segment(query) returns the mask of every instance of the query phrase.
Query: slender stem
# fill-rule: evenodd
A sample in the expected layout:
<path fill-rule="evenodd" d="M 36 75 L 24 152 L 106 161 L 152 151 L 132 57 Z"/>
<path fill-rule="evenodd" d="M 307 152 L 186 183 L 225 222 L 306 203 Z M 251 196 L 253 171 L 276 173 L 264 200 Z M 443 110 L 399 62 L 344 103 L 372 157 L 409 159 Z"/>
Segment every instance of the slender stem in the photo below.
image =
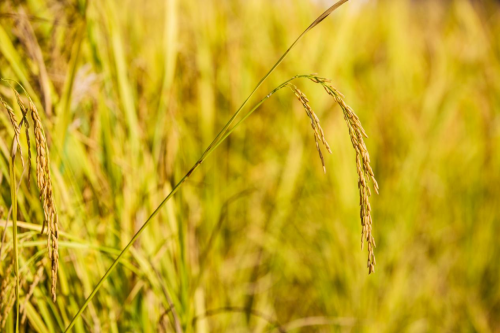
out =
<path fill-rule="evenodd" d="M 91 300 L 95 295 L 110 274 L 118 264 L 121 259 L 131 246 L 139 237 L 142 232 L 147 226 L 152 219 L 156 216 L 159 211 L 164 205 L 178 190 L 194 171 L 201 165 L 205 158 L 209 156 L 234 130 L 270 97 L 279 90 L 286 86 L 289 82 L 298 78 L 310 77 L 310 75 L 298 75 L 286 81 L 275 89 L 252 108 L 244 117 L 228 130 L 226 134 L 220 138 L 217 142 L 211 144 L 196 163 L 188 172 L 175 186 L 172 190 L 151 215 L 137 232 L 126 246 L 121 252 L 110 267 L 103 276 L 92 292 L 87 298 L 85 302 L 74 317 L 68 327 L 66 328 L 65 332 L 68 332 L 74 325 L 76 320 L 86 308 Z"/>
<path fill-rule="evenodd" d="M 6 220 L 4 222 L 4 231 L 3 231 L 0 243 L 0 258 L 2 253 L 4 243 L 5 241 L 7 230 L 8 222 L 12 213 L 12 206 L 11 206 L 8 212 Z M 25 173 L 27 169 L 27 166 L 25 166 L 25 167 L 17 185 L 16 190 L 17 191 L 19 191 L 20 186 Z M 22 222 L 23 224 L 26 222 Z"/>
<path fill-rule="evenodd" d="M 292 44 L 271 68 L 266 75 L 262 78 L 242 104 L 203 153 L 200 158 L 181 180 L 176 184 L 172 190 L 159 205 L 132 238 L 102 277 L 94 289 L 75 315 L 65 331 L 68 332 L 75 324 L 77 320 L 114 269 L 125 254 L 146 228 L 151 220 L 157 215 L 160 210 L 165 204 L 178 190 L 194 171 L 200 166 L 207 156 L 209 156 L 232 131 L 245 119 L 254 111 L 271 95 L 276 91 L 285 86 L 281 85 L 260 102 L 241 120 L 234 126 L 230 128 L 231 125 L 247 103 L 257 90 L 263 83 L 281 63 L 292 49 L 307 32 L 312 29 L 322 21 L 336 9 L 349 0 L 339 0 L 318 17 Z"/>
<path fill-rule="evenodd" d="M 198 162 L 179 182 L 172 190 L 151 215 L 133 237 L 129 243 L 125 247 L 121 252 L 107 271 L 100 280 L 94 289 L 85 302 L 74 317 L 69 325 L 64 332 L 68 332 L 74 325 L 76 321 L 81 314 L 88 305 L 99 289 L 110 274 L 118 264 L 119 262 L 133 244 L 139 237 L 142 232 L 147 226 L 152 219 L 156 216 L 159 211 L 168 200 L 176 193 L 179 188 L 187 179 L 190 173 L 191 173 L 199 166 Z"/>
<path fill-rule="evenodd" d="M 201 159 L 205 158 L 208 151 L 212 149 L 213 146 L 233 122 L 250 99 L 267 78 L 271 75 L 274 71 L 282 62 L 288 54 L 299 41 L 306 33 L 312 29 L 332 13 L 336 9 L 348 1 L 349 0 L 340 0 L 330 7 L 324 12 L 305 30 L 299 36 L 272 67 L 268 72 L 259 82 L 230 119 L 215 138 L 202 155 Z"/>
<path fill-rule="evenodd" d="M 15 136 L 13 140 L 13 145 L 12 154 L 9 167 L 10 171 L 10 175 L 12 210 L 13 232 L 13 240 L 14 262 L 15 282 L 16 280 L 15 293 L 16 300 L 15 304 L 16 310 L 15 331 L 17 333 L 19 332 L 19 317 L 20 313 L 19 300 L 19 266 L 18 251 L 17 228 L 17 193 L 15 171 L 15 162 L 16 150 L 15 146 L 17 143 Z"/>
<path fill-rule="evenodd" d="M 299 78 L 308 78 L 313 77 L 310 75 L 297 75 L 283 83 L 276 88 L 258 103 L 232 127 L 227 132 L 213 147 L 211 151 L 215 150 L 229 135 L 242 123 L 255 111 L 268 99 L 273 95 L 280 90 L 285 87 L 292 81 Z"/>

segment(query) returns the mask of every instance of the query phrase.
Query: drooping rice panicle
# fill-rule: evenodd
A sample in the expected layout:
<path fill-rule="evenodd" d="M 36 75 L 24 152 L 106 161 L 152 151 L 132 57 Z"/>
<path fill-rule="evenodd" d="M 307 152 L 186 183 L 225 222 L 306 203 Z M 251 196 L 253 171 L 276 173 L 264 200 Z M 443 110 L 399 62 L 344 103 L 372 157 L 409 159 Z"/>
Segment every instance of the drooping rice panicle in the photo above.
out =
<path fill-rule="evenodd" d="M 21 128 L 24 124 L 26 132 L 28 149 L 28 189 L 29 183 L 31 166 L 30 137 L 28 116 L 30 112 L 33 123 L 33 129 L 37 154 L 36 159 L 36 175 L 37 185 L 40 191 L 40 201 L 43 207 L 44 215 L 44 219 L 42 227 L 42 234 L 47 228 L 47 242 L 49 257 L 51 264 L 52 279 L 51 294 L 53 300 L 56 301 L 56 295 L 58 264 L 59 257 L 58 250 L 58 240 L 59 236 L 58 225 L 58 216 L 53 196 L 49 151 L 45 134 L 40 116 L 35 104 L 29 95 L 27 96 L 28 100 L 28 107 L 25 103 L 18 92 L 11 86 L 17 103 L 22 113 L 22 120 L 18 125 L 14 110 L 2 99 L 1 101 L 7 111 L 11 123 L 14 129 L 14 138 L 13 155 L 18 150 L 24 167 L 24 162 L 19 138 Z"/>
<path fill-rule="evenodd" d="M 29 132 L 29 128 L 30 130 L 28 119 L 27 120 L 29 110 L 27 109 L 18 92 L 14 89 L 12 89 L 16 97 L 16 100 L 22 112 L 23 117 L 19 125 L 20 128 L 24 124 L 26 139 L 27 140 L 28 154 L 27 168 L 28 172 L 27 179 L 27 186 L 28 190 L 30 190 L 31 184 L 31 150 L 30 146 L 31 142 Z M 20 154 L 20 155 L 22 159 L 22 154 Z"/>
<path fill-rule="evenodd" d="M 32 117 L 35 137 L 35 144 L 37 152 L 36 163 L 36 172 L 37 184 L 40 190 L 40 199 L 43 205 L 44 215 L 44 225 L 42 231 L 47 227 L 47 238 L 49 258 L 51 261 L 52 280 L 51 295 L 54 302 L 56 299 L 56 291 L 59 253 L 58 255 L 58 240 L 59 236 L 58 223 L 58 216 L 53 196 L 52 183 L 49 164 L 50 166 L 49 152 L 46 138 L 38 111 L 33 101 L 29 98 L 29 108 Z"/>
<path fill-rule="evenodd" d="M 7 111 L 8 116 L 12 126 L 14 130 L 14 138 L 17 144 L 17 149 L 19 149 L 21 160 L 23 166 L 24 168 L 24 161 L 22 152 L 22 148 L 20 142 L 20 127 L 18 123 L 13 109 L 0 97 L 0 101 L 3 105 Z"/>
<path fill-rule="evenodd" d="M 376 263 L 374 251 L 376 244 L 372 232 L 372 226 L 371 207 L 369 201 L 371 195 L 371 191 L 368 184 L 371 180 L 374 190 L 378 195 L 379 187 L 370 164 L 370 159 L 368 150 L 363 138 L 369 138 L 363 128 L 359 118 L 354 112 L 351 107 L 346 104 L 344 97 L 339 91 L 332 87 L 328 79 L 323 78 L 312 75 L 310 78 L 313 82 L 321 84 L 327 93 L 334 98 L 336 102 L 341 108 L 343 112 L 345 120 L 347 124 L 352 145 L 356 153 L 356 162 L 358 178 L 358 186 L 360 194 L 360 217 L 362 226 L 361 245 L 362 249 L 365 241 L 367 242 L 368 250 L 368 255 L 367 266 L 370 273 L 374 272 Z"/>
<path fill-rule="evenodd" d="M 319 119 L 310 106 L 309 101 L 303 92 L 299 90 L 296 86 L 289 82 L 288 85 L 294 93 L 303 106 L 305 111 L 311 122 L 311 126 L 313 130 L 317 150 L 323 167 L 323 170 L 326 174 L 326 168 L 323 154 L 321 150 L 319 142 L 320 142 L 325 146 L 329 153 L 333 153 L 332 152 L 329 145 L 326 140 L 323 129 L 321 127 Z"/>

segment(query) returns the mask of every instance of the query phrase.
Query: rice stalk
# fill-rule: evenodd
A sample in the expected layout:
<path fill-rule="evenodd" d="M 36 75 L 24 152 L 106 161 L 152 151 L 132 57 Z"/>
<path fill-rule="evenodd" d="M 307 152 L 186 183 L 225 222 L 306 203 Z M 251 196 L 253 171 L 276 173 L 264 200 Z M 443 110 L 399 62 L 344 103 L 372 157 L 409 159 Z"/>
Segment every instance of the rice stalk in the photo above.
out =
<path fill-rule="evenodd" d="M 268 98 L 276 91 L 287 85 L 281 85 L 260 102 L 235 125 L 231 127 L 233 123 L 251 98 L 260 87 L 274 71 L 283 61 L 288 54 L 301 39 L 304 35 L 315 27 L 327 17 L 335 10 L 349 0 L 339 0 L 325 11 L 308 26 L 299 36 L 278 60 L 257 84 L 233 115 L 216 136 L 210 145 L 208 146 L 199 159 L 180 181 L 173 187 L 171 191 L 162 201 L 134 235 L 127 245 L 123 249 L 103 276 L 70 322 L 65 331 L 66 333 L 75 325 L 76 321 L 81 315 L 111 273 L 138 238 L 147 227 L 152 219 L 156 216 L 161 209 L 179 189 L 190 176 L 203 162 L 232 132 L 236 127 L 252 113 Z"/>
<path fill-rule="evenodd" d="M 367 267 L 370 274 L 374 272 L 376 263 L 374 251 L 376 244 L 372 232 L 372 227 L 371 206 L 368 199 L 372 194 L 367 182 L 371 181 L 374 189 L 377 194 L 379 193 L 379 187 L 370 164 L 370 159 L 368 151 L 363 139 L 368 137 L 360 122 L 359 118 L 349 106 L 345 103 L 343 95 L 339 91 L 332 87 L 329 80 L 325 78 L 319 77 L 315 74 L 308 75 L 298 75 L 290 79 L 279 86 L 268 95 L 230 129 L 228 133 L 220 139 L 223 140 L 239 125 L 251 115 L 265 100 L 284 87 L 289 86 L 303 105 L 310 120 L 313 128 L 317 147 L 323 167 L 325 167 L 323 155 L 319 146 L 320 140 L 331 154 L 331 150 L 326 140 L 318 118 L 310 106 L 307 97 L 295 86 L 291 82 L 296 79 L 301 78 L 305 78 L 317 83 L 321 84 L 328 94 L 334 98 L 336 103 L 340 106 L 343 112 L 349 131 L 350 138 L 356 153 L 356 162 L 358 177 L 358 186 L 360 193 L 360 217 L 362 226 L 361 247 L 363 249 L 365 239 L 368 245 L 368 254 Z M 215 148 L 221 143 L 215 144 Z"/>
<path fill-rule="evenodd" d="M 324 167 L 324 160 L 319 145 L 320 141 L 330 153 L 331 151 L 330 147 L 326 140 L 324 132 L 320 124 L 319 119 L 310 106 L 307 97 L 295 86 L 290 82 L 300 78 L 305 78 L 317 83 L 322 83 L 326 85 L 328 81 L 313 75 L 297 75 L 286 81 L 273 90 L 237 121 L 234 125 L 230 126 L 226 125 L 227 130 L 223 134 L 218 136 L 210 145 L 195 164 L 178 183 L 174 186 L 172 190 L 145 222 L 118 256 L 94 289 L 66 329 L 66 333 L 73 327 L 77 319 L 100 288 L 109 275 L 120 261 L 123 256 L 137 239 L 161 208 L 179 189 L 190 176 L 217 147 L 243 122 L 267 100 L 277 92 L 286 87 L 291 87 L 292 90 L 303 105 L 310 120 L 313 128 L 317 146 Z M 359 151 L 363 158 L 358 166 L 358 171 L 363 170 L 368 172 L 373 176 L 373 172 L 369 166 L 369 156 L 363 141 L 356 136 L 352 135 L 351 139 L 361 142 L 354 147 Z M 375 245 L 371 232 L 371 218 L 368 213 L 370 224 L 367 224 L 368 219 L 362 219 L 363 227 L 363 234 L 369 235 L 369 273 L 373 272 L 375 263 L 374 258 L 373 249 Z M 341 103 L 345 115 L 350 121 L 351 127 L 363 135 L 366 135 L 357 116 L 354 113 L 341 98 L 336 102 Z M 367 205 L 369 214 L 370 208 L 367 197 L 363 191 L 362 203 Z M 334 94 L 341 96 L 339 92 L 330 87 Z M 376 190 L 378 194 L 378 185 L 375 185 Z M 367 187 L 361 189 L 369 191 Z M 374 185 L 377 182 L 373 178 Z M 362 173 L 360 177 L 365 177 Z"/>
<path fill-rule="evenodd" d="M 19 131 L 16 131 L 13 140 L 12 140 L 11 157 L 9 161 L 10 183 L 11 200 L 12 210 L 13 232 L 13 244 L 15 284 L 15 305 L 16 309 L 15 330 L 16 333 L 19 331 L 19 303 L 19 293 L 20 289 L 19 276 L 19 254 L 18 250 L 17 227 L 17 190 L 16 186 L 15 163 L 15 159 L 17 155 L 17 152 L 19 140 Z"/>
<path fill-rule="evenodd" d="M 11 86 L 13 92 L 16 98 L 17 103 L 22 112 L 23 118 L 18 125 L 13 109 L 2 99 L 1 101 L 7 110 L 11 123 L 14 128 L 14 140 L 11 157 L 13 165 L 18 148 L 19 150 L 22 163 L 24 165 L 19 137 L 21 127 L 24 123 L 28 147 L 28 189 L 31 176 L 31 163 L 30 138 L 28 116 L 30 111 L 33 122 L 33 131 L 35 139 L 35 145 L 37 153 L 36 160 L 36 173 L 37 185 L 40 191 L 40 202 L 42 203 L 44 214 L 44 219 L 41 234 L 47 227 L 47 241 L 48 253 L 51 264 L 51 298 L 55 302 L 56 298 L 58 263 L 59 256 L 58 251 L 58 241 L 59 235 L 58 224 L 58 216 L 53 196 L 52 181 L 50 171 L 50 160 L 46 137 L 38 111 L 33 101 L 22 85 L 13 80 L 3 79 L 1 80 L 16 82 L 26 93 L 28 100 L 28 106 L 26 106 L 18 92 Z M 17 206 L 15 204 L 13 195 L 13 223 L 17 213 Z M 11 180 L 15 182 L 15 173 L 12 165 L 11 172 Z M 13 194 L 17 189 L 15 186 L 11 186 Z"/>
<path fill-rule="evenodd" d="M 19 295 L 20 289 L 19 278 L 19 255 L 17 233 L 17 191 L 15 169 L 15 161 L 19 149 L 19 154 L 24 168 L 24 161 L 22 155 L 20 140 L 20 125 L 18 125 L 13 109 L 2 99 L 0 100 L 6 109 L 12 126 L 14 130 L 14 135 L 11 148 L 11 155 L 9 161 L 10 186 L 11 198 L 12 219 L 13 223 L 13 253 L 15 281 L 15 304 L 16 310 L 15 329 L 16 333 L 19 331 L 19 317 L 20 313 L 19 304 Z"/>

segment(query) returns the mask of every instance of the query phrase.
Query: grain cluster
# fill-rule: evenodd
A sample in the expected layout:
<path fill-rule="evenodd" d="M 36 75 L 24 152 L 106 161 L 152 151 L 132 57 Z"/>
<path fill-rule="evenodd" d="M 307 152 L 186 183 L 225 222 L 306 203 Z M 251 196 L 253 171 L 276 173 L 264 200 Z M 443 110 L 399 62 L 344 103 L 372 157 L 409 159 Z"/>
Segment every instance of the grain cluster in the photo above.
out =
<path fill-rule="evenodd" d="M 47 142 L 40 117 L 36 107 L 30 98 L 29 105 L 33 122 L 36 149 L 37 153 L 36 162 L 36 174 L 37 184 L 40 191 L 40 200 L 43 204 L 44 216 L 44 221 L 42 229 L 42 234 L 46 227 L 48 236 L 47 241 L 49 257 L 51 262 L 52 280 L 51 295 L 53 300 L 56 301 L 56 290 L 57 282 L 58 262 L 59 258 L 58 249 L 59 229 L 58 216 L 53 195 L 52 183 L 49 165 L 50 164 L 49 153 Z"/>
<path fill-rule="evenodd" d="M 365 240 L 368 248 L 368 254 L 367 267 L 370 273 L 374 272 L 376 263 L 374 251 L 376 244 L 373 236 L 372 229 L 373 220 L 371 214 L 371 206 L 369 200 L 372 193 L 368 184 L 371 182 L 374 190 L 378 195 L 379 189 L 378 183 L 375 178 L 373 170 L 370 164 L 370 158 L 368 150 L 363 138 L 368 138 L 359 118 L 354 112 L 351 107 L 347 105 L 342 94 L 331 85 L 329 80 L 312 74 L 309 79 L 314 82 L 322 85 L 326 92 L 333 97 L 335 101 L 341 108 L 347 125 L 351 142 L 356 154 L 356 163 L 358 178 L 358 187 L 360 195 L 360 217 L 362 226 L 361 239 L 361 248 L 363 248 Z"/>
<path fill-rule="evenodd" d="M 301 103 L 307 115 L 310 120 L 314 135 L 317 150 L 323 167 L 323 170 L 326 174 L 326 168 L 323 154 L 320 147 L 320 142 L 323 144 L 329 153 L 332 153 L 331 149 L 329 145 L 326 140 L 324 132 L 320 124 L 319 119 L 310 106 L 309 101 L 305 94 L 301 91 L 294 85 L 291 82 L 287 85 L 291 88 L 295 95 Z"/>
<path fill-rule="evenodd" d="M 13 146 L 11 154 L 13 159 L 19 152 L 23 167 L 28 170 L 28 189 L 30 188 L 31 168 L 31 140 L 30 127 L 28 119 L 30 113 L 33 123 L 33 133 L 36 152 L 36 182 L 40 192 L 39 197 L 43 207 L 44 219 L 42 229 L 42 235 L 46 230 L 47 236 L 48 255 L 51 265 L 51 297 L 55 302 L 56 296 L 57 279 L 59 255 L 58 250 L 59 228 L 58 215 L 54 199 L 50 167 L 50 160 L 47 140 L 39 113 L 35 104 L 29 95 L 27 98 L 27 103 L 25 103 L 19 93 L 12 87 L 13 92 L 17 103 L 22 113 L 22 121 L 18 123 L 13 108 L 0 98 L 1 102 L 7 111 L 10 122 L 14 130 Z M 20 140 L 21 129 L 24 124 L 28 150 L 28 162 L 26 166 L 23 157 Z"/>

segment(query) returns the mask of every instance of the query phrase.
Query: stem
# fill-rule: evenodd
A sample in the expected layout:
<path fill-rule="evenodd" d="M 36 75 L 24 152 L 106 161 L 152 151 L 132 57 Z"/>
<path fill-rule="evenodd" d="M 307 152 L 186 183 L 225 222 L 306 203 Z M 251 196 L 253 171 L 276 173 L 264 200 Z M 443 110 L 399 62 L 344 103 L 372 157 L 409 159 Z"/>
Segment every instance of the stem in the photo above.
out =
<path fill-rule="evenodd" d="M 285 86 L 285 84 L 281 85 L 257 104 L 249 113 L 234 126 L 229 128 L 244 107 L 257 90 L 263 83 L 281 63 L 292 49 L 305 34 L 316 26 L 332 13 L 336 9 L 349 0 L 339 0 L 319 16 L 292 44 L 259 82 L 242 104 L 203 153 L 200 158 L 181 180 L 176 184 L 172 190 L 159 205 L 132 238 L 102 277 L 94 289 L 75 315 L 65 331 L 68 332 L 75 324 L 77 320 L 114 269 L 125 254 L 146 228 L 151 220 L 157 215 L 160 210 L 165 204 L 178 190 L 189 177 L 202 163 L 220 144 L 238 125 L 252 113 L 268 98 L 275 92 Z M 296 78 L 295 77 L 286 82 Z"/>
<path fill-rule="evenodd" d="M 15 282 L 16 280 L 15 293 L 16 300 L 15 304 L 16 310 L 15 331 L 17 333 L 19 332 L 19 317 L 20 313 L 19 300 L 19 272 L 18 251 L 17 228 L 17 193 L 15 171 L 15 160 L 16 152 L 15 145 L 17 144 L 15 136 L 13 140 L 13 144 L 12 154 L 9 166 L 10 171 L 10 175 L 12 210 L 13 232 L 13 240 L 14 262 Z"/>
<path fill-rule="evenodd" d="M 269 98 L 275 93 L 286 86 L 289 82 L 298 78 L 306 78 L 311 76 L 309 75 L 298 75 L 286 81 L 275 89 L 265 97 L 240 120 L 235 125 L 229 129 L 225 135 L 220 138 L 217 142 L 214 141 L 206 150 L 200 158 L 188 172 L 175 186 L 167 196 L 159 205 L 151 215 L 145 222 L 118 256 L 100 280 L 92 292 L 87 298 L 85 302 L 74 317 L 69 325 L 64 332 L 68 332 L 74 325 L 78 318 L 88 305 L 107 278 L 117 265 L 127 251 L 139 237 L 142 232 L 146 228 L 149 223 L 157 214 L 164 205 L 178 190 L 189 177 L 203 162 L 233 131 Z"/>
<path fill-rule="evenodd" d="M 7 230 L 8 222 L 12 213 L 12 206 L 11 206 L 8 213 L 6 220 L 4 222 L 4 229 L 0 243 L 0 258 L 2 253 L 4 243 L 5 241 Z M 27 169 L 27 165 L 23 170 L 23 172 L 17 185 L 16 190 L 17 191 L 19 191 L 20 186 L 25 173 Z M 26 222 L 20 222 L 23 224 Z"/>
<path fill-rule="evenodd" d="M 151 215 L 133 237 L 129 243 L 125 247 L 121 252 L 93 290 L 72 320 L 68 327 L 66 328 L 65 332 L 68 332 L 74 325 L 76 321 L 81 314 L 88 305 L 102 285 L 107 278 L 117 265 L 124 255 L 139 237 L 142 232 L 147 226 L 152 219 L 156 216 L 159 211 L 168 200 L 176 193 L 179 188 L 187 179 L 190 173 L 191 173 L 199 166 L 198 162 L 179 182 L 172 190 Z"/>

